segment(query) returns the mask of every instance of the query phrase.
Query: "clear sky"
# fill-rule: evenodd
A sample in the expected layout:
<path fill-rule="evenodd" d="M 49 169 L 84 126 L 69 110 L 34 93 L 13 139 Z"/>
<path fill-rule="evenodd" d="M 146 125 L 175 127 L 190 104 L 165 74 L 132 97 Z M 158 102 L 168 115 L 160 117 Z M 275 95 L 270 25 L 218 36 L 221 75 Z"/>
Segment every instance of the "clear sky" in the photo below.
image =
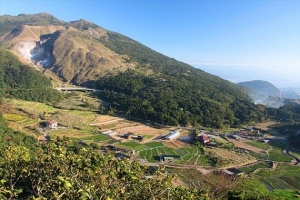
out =
<path fill-rule="evenodd" d="M 271 82 L 280 87 L 289 86 L 300 86 L 300 40 L 300 0 L 0 0 L 0 14 L 17 15 L 21 13 L 30 14 L 41 12 L 47 12 L 64 21 L 83 19 L 93 22 L 106 29 L 126 35 L 159 52 L 204 70 L 235 82 L 243 80 L 263 79 Z"/>

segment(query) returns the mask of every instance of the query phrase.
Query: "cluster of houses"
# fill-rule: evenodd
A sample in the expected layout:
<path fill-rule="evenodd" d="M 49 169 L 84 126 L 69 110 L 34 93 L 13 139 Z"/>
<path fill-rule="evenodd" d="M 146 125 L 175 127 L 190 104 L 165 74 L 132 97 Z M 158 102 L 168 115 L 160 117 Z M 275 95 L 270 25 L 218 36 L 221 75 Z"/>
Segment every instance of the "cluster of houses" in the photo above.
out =
<path fill-rule="evenodd" d="M 242 140 L 243 138 L 248 139 L 252 139 L 250 140 L 257 139 L 262 139 L 264 134 L 263 135 L 263 131 L 261 129 L 251 126 L 247 126 L 249 127 L 243 127 L 245 128 L 238 130 L 240 131 L 234 132 L 231 136 L 232 138 L 238 140 Z"/>

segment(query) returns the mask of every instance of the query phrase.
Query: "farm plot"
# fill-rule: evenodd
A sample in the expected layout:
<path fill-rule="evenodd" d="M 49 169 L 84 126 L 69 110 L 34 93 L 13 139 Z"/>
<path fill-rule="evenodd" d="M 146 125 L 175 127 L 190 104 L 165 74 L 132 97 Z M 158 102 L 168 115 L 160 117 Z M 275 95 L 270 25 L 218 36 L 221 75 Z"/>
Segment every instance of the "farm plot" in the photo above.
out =
<path fill-rule="evenodd" d="M 272 145 L 272 146 L 268 152 L 268 154 L 266 153 L 255 153 L 251 152 L 250 154 L 254 157 L 259 158 L 257 159 L 269 160 L 279 162 L 289 162 L 293 159 L 292 158 L 284 154 L 283 153 L 283 148 L 282 148 L 275 146 Z"/>
<path fill-rule="evenodd" d="M 264 151 L 263 149 L 247 144 L 244 142 L 239 141 L 235 139 L 226 138 L 229 139 L 227 140 L 233 143 L 235 147 L 246 149 L 256 153 L 263 153 Z"/>
<path fill-rule="evenodd" d="M 273 176 L 275 177 L 266 178 L 262 178 L 261 181 L 267 185 L 270 186 L 268 187 L 273 189 L 271 190 L 278 189 L 298 189 L 300 188 L 299 183 L 299 179 L 291 177 L 279 177 Z"/>
<path fill-rule="evenodd" d="M 245 143 L 250 145 L 261 149 L 266 150 L 270 147 L 269 146 L 268 144 L 256 141 L 253 141 L 249 142 L 245 142 Z"/>
<path fill-rule="evenodd" d="M 178 149 L 180 148 L 189 146 L 190 144 L 183 142 L 179 140 L 175 140 L 173 141 L 164 141 L 163 144 L 168 147 L 174 149 Z"/>
<path fill-rule="evenodd" d="M 151 142 L 143 145 L 141 146 L 145 149 L 140 151 L 140 158 L 145 159 L 149 162 L 156 162 L 160 161 L 160 158 L 158 158 L 162 155 L 178 155 L 176 151 L 170 148 L 165 146 L 160 142 Z"/>
<path fill-rule="evenodd" d="M 253 176 L 261 181 L 266 184 L 269 189 L 295 189 L 299 190 L 300 188 L 300 170 L 299 166 L 295 166 L 287 164 L 278 164 L 276 168 L 274 168 L 271 170 L 263 170 L 256 172 L 258 173 L 253 174 Z"/>
<path fill-rule="evenodd" d="M 220 166 L 218 167 L 232 166 L 236 166 L 254 161 L 255 159 L 251 156 L 247 154 L 239 153 L 234 151 L 230 151 L 226 149 L 220 148 L 204 148 L 205 153 L 210 157 L 215 159 L 216 165 Z"/>
<path fill-rule="evenodd" d="M 144 146 L 149 146 L 147 147 L 153 148 L 164 147 L 165 145 L 163 143 L 159 142 L 151 142 L 144 144 Z"/>
<path fill-rule="evenodd" d="M 102 134 L 96 134 L 92 136 L 83 137 L 80 139 L 85 140 L 96 142 L 100 142 L 105 141 L 111 139 L 107 136 Z"/>
<path fill-rule="evenodd" d="M 248 174 L 249 174 L 257 170 L 258 169 L 263 169 L 270 168 L 272 167 L 272 163 L 270 162 L 261 162 L 257 163 L 247 166 L 240 168 L 242 171 Z"/>
<path fill-rule="evenodd" d="M 180 160 L 175 160 L 174 163 L 184 164 L 191 165 L 199 165 L 206 166 L 211 165 L 210 160 L 210 158 L 204 153 L 203 149 L 197 146 L 188 146 L 190 147 L 179 148 L 181 149 L 176 149 L 176 153 L 181 156 Z"/>
<path fill-rule="evenodd" d="M 55 108 L 54 108 L 51 106 L 47 105 L 43 103 L 34 102 L 22 100 L 11 99 L 7 99 L 6 102 L 8 104 L 14 105 L 18 108 L 21 108 L 25 110 L 29 113 L 33 113 L 38 114 L 42 112 L 53 113 L 56 111 L 60 110 Z"/>
<path fill-rule="evenodd" d="M 150 142 L 152 138 L 154 138 L 160 135 L 163 135 L 168 133 L 170 131 L 166 129 L 159 129 L 144 125 L 140 124 L 132 124 L 129 126 L 120 128 L 116 128 L 115 131 L 116 131 L 120 134 L 125 134 L 129 132 L 134 134 L 135 135 L 141 135 L 146 136 L 148 137 L 144 137 L 143 142 L 144 143 Z M 153 137 L 150 137 L 151 136 Z"/>
<path fill-rule="evenodd" d="M 132 150 L 137 150 L 141 151 L 145 149 L 144 148 L 143 145 L 133 141 L 128 141 L 130 142 L 123 142 L 116 145 L 117 146 L 123 148 L 121 147 Z"/>
<path fill-rule="evenodd" d="M 4 116 L 4 119 L 10 121 L 15 122 L 19 122 L 26 119 L 26 117 L 18 114 L 8 114 Z"/>

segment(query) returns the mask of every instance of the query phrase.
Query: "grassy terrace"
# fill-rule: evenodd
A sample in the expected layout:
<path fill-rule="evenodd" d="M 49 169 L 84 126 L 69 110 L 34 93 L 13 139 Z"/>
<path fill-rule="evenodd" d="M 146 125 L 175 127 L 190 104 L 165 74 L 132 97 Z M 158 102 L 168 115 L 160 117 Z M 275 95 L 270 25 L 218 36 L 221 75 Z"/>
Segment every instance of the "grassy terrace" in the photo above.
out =
<path fill-rule="evenodd" d="M 198 165 L 203 165 L 207 166 L 211 164 L 210 163 L 209 159 L 204 153 L 203 149 L 199 147 L 195 146 L 184 147 L 177 149 L 176 150 L 163 145 L 162 143 L 158 142 L 152 142 L 142 145 L 138 146 L 140 147 L 135 147 L 135 149 L 140 150 L 140 157 L 149 161 L 150 162 L 158 162 L 159 160 L 159 156 L 162 155 L 173 155 L 180 156 L 180 159 L 174 159 L 173 163 L 179 164 Z"/>
<path fill-rule="evenodd" d="M 249 183 L 253 182 L 257 185 L 261 185 L 259 191 L 261 193 L 267 193 L 267 191 L 262 191 L 267 189 L 272 192 L 269 194 L 273 197 L 279 197 L 277 196 L 283 197 L 280 199 L 299 199 L 299 195 L 300 185 L 300 170 L 299 166 L 295 166 L 288 164 L 275 164 L 272 169 L 272 165 L 271 162 L 267 163 L 268 162 L 258 163 L 257 164 L 241 168 L 240 169 L 246 173 L 251 177 L 246 179 L 242 185 L 243 188 L 249 188 Z M 257 186 L 251 186 L 254 191 L 257 190 Z M 255 170 L 259 168 L 261 170 Z"/>
<path fill-rule="evenodd" d="M 260 148 L 267 150 L 266 153 L 262 154 L 250 152 L 250 154 L 258 159 L 275 161 L 278 162 L 290 162 L 291 160 L 291 158 L 283 153 L 283 151 L 285 148 L 285 146 L 275 142 L 269 143 L 268 144 L 262 143 L 255 141 L 251 141 L 253 142 L 247 142 L 247 144 Z"/>
<path fill-rule="evenodd" d="M 268 169 L 272 167 L 272 163 L 270 162 L 259 162 L 259 163 L 244 167 L 240 168 L 243 172 L 249 174 L 253 172 L 258 169 L 266 169 L 266 168 Z"/>
<path fill-rule="evenodd" d="M 270 146 L 266 143 L 261 142 L 257 141 L 253 141 L 249 142 L 245 142 L 245 143 L 255 147 L 260 148 L 264 150 L 267 150 L 269 147 Z"/>
<path fill-rule="evenodd" d="M 98 142 L 105 141 L 111 139 L 107 136 L 102 134 L 96 134 L 92 136 L 83 137 L 80 139 L 85 140 L 92 140 L 90 141 Z"/>

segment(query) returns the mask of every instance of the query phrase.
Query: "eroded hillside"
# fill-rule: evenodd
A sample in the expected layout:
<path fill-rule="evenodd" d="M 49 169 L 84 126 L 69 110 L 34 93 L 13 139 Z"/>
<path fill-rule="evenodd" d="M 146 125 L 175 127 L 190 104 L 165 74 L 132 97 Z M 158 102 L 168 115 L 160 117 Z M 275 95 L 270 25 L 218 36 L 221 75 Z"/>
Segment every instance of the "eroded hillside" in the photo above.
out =
<path fill-rule="evenodd" d="M 50 71 L 56 74 L 63 82 L 71 82 L 79 84 L 88 80 L 94 80 L 105 75 L 127 70 L 135 68 L 135 64 L 127 62 L 123 57 L 112 51 L 100 43 L 97 38 L 106 35 L 105 29 L 87 27 L 86 30 L 79 30 L 70 26 L 29 26 L 27 25 L 16 28 L 2 39 L 6 47 L 15 53 L 24 61 L 43 71 Z"/>

